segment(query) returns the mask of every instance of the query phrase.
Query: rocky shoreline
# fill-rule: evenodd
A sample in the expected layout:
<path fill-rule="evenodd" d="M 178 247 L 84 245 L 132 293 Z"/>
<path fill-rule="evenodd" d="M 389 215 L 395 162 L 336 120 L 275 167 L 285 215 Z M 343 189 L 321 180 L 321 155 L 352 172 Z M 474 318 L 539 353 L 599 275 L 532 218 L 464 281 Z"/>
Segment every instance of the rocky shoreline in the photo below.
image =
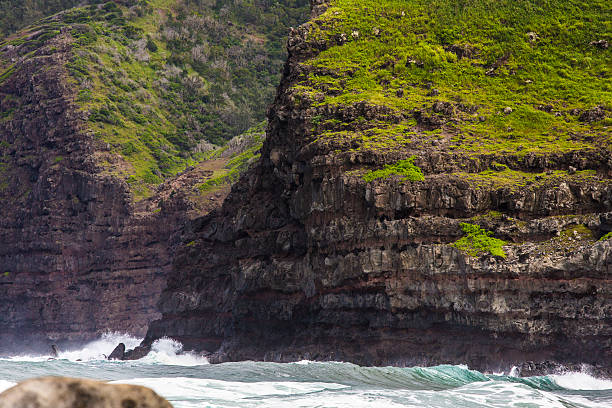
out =
<path fill-rule="evenodd" d="M 341 28 L 348 19 L 339 8 L 327 14 L 327 0 L 311 0 L 312 21 L 291 31 L 288 43 L 289 55 L 274 104 L 269 108 L 267 133 L 260 160 L 228 191 L 222 191 L 198 218 L 184 189 L 193 189 L 206 171 L 196 167 L 161 185 L 154 195 L 135 204 L 126 181 L 104 174 L 98 162 L 109 148 L 86 131 L 65 67 L 74 41 L 66 31 L 33 53 L 17 54 L 14 48 L 2 48 L 4 58 L 17 61 L 10 79 L 0 84 L 3 111 L 15 112 L 0 122 L 0 173 L 10 181 L 0 187 L 0 204 L 10 209 L 0 223 L 0 289 L 0 347 L 3 351 L 47 348 L 48 342 L 84 342 L 109 329 L 147 336 L 135 351 L 119 347 L 112 357 L 121 360 L 143 358 L 157 338 L 170 337 L 215 363 L 248 360 L 286 362 L 303 360 L 346 361 L 366 366 L 464 364 L 481 371 L 508 372 L 514 366 L 523 377 L 582 369 L 612 378 L 612 239 L 602 239 L 612 232 L 612 155 L 604 131 L 610 108 L 603 105 L 557 112 L 538 103 L 536 111 L 579 122 L 569 141 L 551 129 L 550 146 L 517 146 L 512 126 L 504 126 L 498 141 L 472 135 L 472 126 L 510 117 L 513 107 L 485 107 L 459 100 L 445 101 L 432 83 L 392 88 L 397 60 L 379 61 L 365 71 L 380 71 L 380 95 L 367 99 L 371 90 L 361 89 L 341 103 L 337 101 L 358 70 L 334 66 L 333 57 L 360 41 L 381 42 L 381 27 Z M 457 245 L 467 237 L 464 225 L 477 227 L 484 241 L 496 239 L 497 250 Z M 427 99 L 418 108 L 400 109 L 385 104 L 389 98 L 402 98 L 401 107 L 411 90 Z M 414 180 L 389 170 L 410 163 L 423 177 Z M 473 51 L 450 46 L 445 61 L 457 63 Z M 490 66 L 469 65 L 489 78 L 506 62 L 502 57 Z M 427 68 L 423 61 L 407 58 L 396 71 Z M 405 12 L 392 9 L 383 15 L 395 22 L 404 22 Z M 385 177 L 365 177 L 386 170 Z M 324 55 L 329 66 L 316 59 Z M 340 77 L 342 88 L 333 86 Z"/>

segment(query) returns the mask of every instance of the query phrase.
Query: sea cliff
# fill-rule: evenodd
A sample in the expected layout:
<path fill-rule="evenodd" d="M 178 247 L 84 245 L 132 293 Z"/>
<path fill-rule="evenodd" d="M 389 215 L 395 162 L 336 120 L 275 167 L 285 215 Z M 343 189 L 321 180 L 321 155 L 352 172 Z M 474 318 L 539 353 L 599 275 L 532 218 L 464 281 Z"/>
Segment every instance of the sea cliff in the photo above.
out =
<path fill-rule="evenodd" d="M 269 108 L 267 136 L 259 162 L 236 183 L 221 209 L 188 225 L 159 305 L 163 317 L 151 324 L 144 346 L 165 335 L 179 340 L 189 349 L 207 352 L 212 361 L 261 360 L 273 361 L 339 360 L 368 365 L 399 365 L 463 363 L 480 370 L 507 370 L 524 362 L 573 365 L 587 363 L 609 373 L 612 366 L 612 240 L 604 238 L 612 229 L 612 161 L 609 129 L 609 73 L 603 65 L 610 51 L 600 44 L 605 35 L 600 14 L 603 3 L 590 3 L 582 17 L 572 15 L 569 1 L 553 9 L 530 2 L 530 10 L 520 11 L 510 2 L 465 3 L 312 1 L 312 21 L 292 31 L 288 42 L 289 56 L 274 104 Z M 563 19 L 586 21 L 574 36 L 559 31 L 553 21 Z M 590 59 L 567 67 L 569 51 L 575 57 Z"/>

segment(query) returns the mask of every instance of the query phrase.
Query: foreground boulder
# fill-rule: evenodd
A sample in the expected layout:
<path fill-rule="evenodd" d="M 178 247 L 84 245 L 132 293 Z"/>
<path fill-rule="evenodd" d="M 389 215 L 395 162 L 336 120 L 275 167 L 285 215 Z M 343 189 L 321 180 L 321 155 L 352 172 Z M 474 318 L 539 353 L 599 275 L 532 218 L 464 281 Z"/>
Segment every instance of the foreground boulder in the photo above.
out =
<path fill-rule="evenodd" d="M 45 377 L 25 381 L 7 390 L 0 395 L 0 408 L 71 408 L 75 407 L 98 408 L 172 408 L 171 404 L 151 390 L 145 387 L 132 385 L 112 384 L 91 380 L 57 377 Z"/>

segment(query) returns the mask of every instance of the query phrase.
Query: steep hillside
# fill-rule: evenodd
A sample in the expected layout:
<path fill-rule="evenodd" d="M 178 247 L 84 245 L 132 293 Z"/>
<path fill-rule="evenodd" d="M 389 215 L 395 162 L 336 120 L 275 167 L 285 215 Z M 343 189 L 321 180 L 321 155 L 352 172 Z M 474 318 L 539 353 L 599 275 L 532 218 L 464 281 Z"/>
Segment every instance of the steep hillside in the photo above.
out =
<path fill-rule="evenodd" d="M 0 209 L 0 349 L 29 347 L 62 340 L 83 341 L 109 329 L 144 335 L 148 322 L 157 316 L 155 305 L 171 265 L 173 248 L 185 220 L 208 213 L 222 201 L 229 189 L 228 185 L 255 157 L 261 144 L 261 122 L 278 73 L 274 69 L 284 58 L 276 36 L 304 12 L 298 1 L 277 2 L 273 7 L 247 1 L 261 9 L 262 24 L 238 13 L 239 3 L 220 9 L 186 1 L 125 1 L 91 4 L 52 15 L 0 41 Z M 207 58 L 180 53 L 171 29 L 177 26 L 193 48 L 208 43 Z M 238 123 L 228 119 L 246 105 L 258 106 Z M 218 28 L 232 44 L 224 44 L 218 32 L 197 24 L 217 24 L 217 13 L 224 15 Z M 220 55 L 228 47 L 249 60 Z M 207 129 L 217 121 L 225 123 L 219 132 Z M 230 76 L 222 83 L 215 78 L 221 71 Z M 249 64 L 265 64 L 266 71 L 259 71 Z M 231 139 L 254 125 L 244 136 Z M 189 55 L 200 58 L 199 66 Z"/>
<path fill-rule="evenodd" d="M 163 335 L 177 338 L 189 348 L 206 351 L 219 361 L 253 359 L 283 361 L 311 359 L 352 361 L 365 364 L 413 364 L 466 363 L 475 369 L 507 369 L 528 360 L 574 364 L 587 363 L 612 372 L 612 240 L 612 148 L 610 135 L 609 4 L 603 1 L 478 1 L 312 0 L 313 20 L 290 33 L 289 56 L 274 106 L 270 109 L 267 136 L 260 161 L 236 184 L 221 210 L 193 223 L 159 304 L 163 317 L 151 325 L 144 346 Z"/>
<path fill-rule="evenodd" d="M 13 33 L 21 28 L 47 16 L 83 3 L 83 0 L 2 0 L 0 3 L 0 38 Z"/>

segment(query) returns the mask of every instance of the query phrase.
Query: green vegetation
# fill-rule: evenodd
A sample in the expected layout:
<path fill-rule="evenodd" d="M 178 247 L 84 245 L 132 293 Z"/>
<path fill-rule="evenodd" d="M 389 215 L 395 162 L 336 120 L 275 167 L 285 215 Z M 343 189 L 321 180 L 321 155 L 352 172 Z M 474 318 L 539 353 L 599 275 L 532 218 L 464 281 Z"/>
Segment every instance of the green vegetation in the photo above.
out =
<path fill-rule="evenodd" d="M 260 152 L 265 136 L 265 122 L 261 123 L 251 129 L 237 139 L 243 141 L 246 146 L 241 152 L 232 156 L 223 170 L 215 173 L 212 177 L 198 187 L 201 192 L 210 192 L 224 185 L 228 185 L 238 180 L 239 176 L 253 163 L 260 157 Z M 227 155 L 228 146 L 217 150 L 209 157 L 212 159 Z"/>
<path fill-rule="evenodd" d="M 394 175 L 403 176 L 402 181 L 421 181 L 425 180 L 424 176 L 420 168 L 413 163 L 416 156 L 413 156 L 408 159 L 399 161 L 392 165 L 385 165 L 383 169 L 368 172 L 364 175 L 362 177 L 364 181 L 369 182 L 381 178 L 388 178 Z"/>
<path fill-rule="evenodd" d="M 286 56 L 285 43 L 289 26 L 297 26 L 308 18 L 308 0 L 246 0 L 231 2 L 192 0 L 132 0 L 106 1 L 93 0 L 88 5 L 71 9 L 43 19 L 32 26 L 0 42 L 0 47 L 7 44 L 17 48 L 20 54 L 56 51 L 54 39 L 64 35 L 74 37 L 74 45 L 67 68 L 76 90 L 76 102 L 88 113 L 89 127 L 98 139 L 110 146 L 110 155 L 101 157 L 100 164 L 112 175 L 124 178 L 130 185 L 137 199 L 148 196 L 154 185 L 207 157 L 206 151 L 213 145 L 220 145 L 265 119 L 265 110 L 272 101 Z M 41 8 L 40 12 L 53 12 L 74 5 L 74 1 L 54 1 Z M 0 82 L 12 75 L 15 69 L 0 57 Z M 22 6 L 27 9 L 35 9 L 40 1 L 26 0 Z M 6 110 L 0 116 L 0 122 L 9 117 L 12 111 Z M 17 2 L 0 0 L 2 7 Z M 111 156 L 119 156 L 123 159 L 120 164 Z"/>
<path fill-rule="evenodd" d="M 591 180 L 598 180 L 597 173 L 593 170 L 587 170 L 572 172 L 558 170 L 543 172 L 528 172 L 512 170 L 504 166 L 503 170 L 488 170 L 478 173 L 466 173 L 462 172 L 454 173 L 454 175 L 466 180 L 474 187 L 491 187 L 497 189 L 506 188 L 514 191 L 518 191 L 530 187 L 535 187 L 556 182 L 557 186 L 563 180 L 567 181 L 571 180 L 579 182 L 583 182 Z"/>
<path fill-rule="evenodd" d="M 70 8 L 82 3 L 83 0 L 0 0 L 0 37 L 10 34 L 25 26 L 34 22 L 42 18 L 63 10 Z"/>
<path fill-rule="evenodd" d="M 586 244 L 590 245 L 596 242 L 596 238 L 593 232 L 585 224 L 576 224 L 568 227 L 559 232 L 558 235 L 549 240 L 539 243 L 539 248 L 542 254 L 546 254 L 556 252 L 560 250 L 568 254 L 580 248 Z"/>
<path fill-rule="evenodd" d="M 194 76 L 202 79 L 201 95 L 193 95 L 194 100 L 183 98 L 183 104 L 175 107 L 183 117 L 191 117 L 207 136 L 207 140 L 217 144 L 236 136 L 264 119 L 267 106 L 272 102 L 286 58 L 285 46 L 289 26 L 297 26 L 308 19 L 309 0 L 247 0 L 227 2 L 219 1 L 184 0 L 177 2 L 174 11 L 161 28 L 160 36 L 170 54 L 167 58 L 167 64 L 179 70 L 179 77 Z M 168 105 L 168 110 L 180 100 L 180 95 L 185 90 L 181 90 L 173 97 L 173 105 Z M 188 130 L 190 125 L 189 121 L 182 121 L 179 126 Z M 172 93 L 177 91 L 170 86 L 166 91 Z"/>
<path fill-rule="evenodd" d="M 502 247 L 508 243 L 504 241 L 493 237 L 491 238 L 492 232 L 485 230 L 478 225 L 466 223 L 460 223 L 463 232 L 468 234 L 451 244 L 456 248 L 466 253 L 471 256 L 477 256 L 486 253 L 504 258 L 506 258 L 506 254 Z"/>
<path fill-rule="evenodd" d="M 612 232 L 610 232 L 606 234 L 600 238 L 600 241 L 609 240 L 607 239 L 612 239 Z"/>
<path fill-rule="evenodd" d="M 588 123 L 579 119 L 580 113 L 599 105 L 611 109 L 610 50 L 590 44 L 599 40 L 612 41 L 609 23 L 610 5 L 606 0 L 511 1 L 507 0 L 454 1 L 438 0 L 333 0 L 332 5 L 310 28 L 310 42 L 336 43 L 305 63 L 314 69 L 296 87 L 300 98 L 314 105 L 348 106 L 363 102 L 389 108 L 393 112 L 414 113 L 419 125 L 406 124 L 420 137 L 435 128 L 444 130 L 449 140 L 448 149 L 469 154 L 492 153 L 545 154 L 612 146 L 612 136 L 607 129 L 612 122 L 610 117 Z M 399 150 L 405 148 L 404 141 L 389 137 L 385 142 Z M 319 140 L 336 137 L 337 128 L 322 132 Z M 380 150 L 361 144 L 357 149 Z M 369 127 L 386 130 L 374 121 Z"/>

